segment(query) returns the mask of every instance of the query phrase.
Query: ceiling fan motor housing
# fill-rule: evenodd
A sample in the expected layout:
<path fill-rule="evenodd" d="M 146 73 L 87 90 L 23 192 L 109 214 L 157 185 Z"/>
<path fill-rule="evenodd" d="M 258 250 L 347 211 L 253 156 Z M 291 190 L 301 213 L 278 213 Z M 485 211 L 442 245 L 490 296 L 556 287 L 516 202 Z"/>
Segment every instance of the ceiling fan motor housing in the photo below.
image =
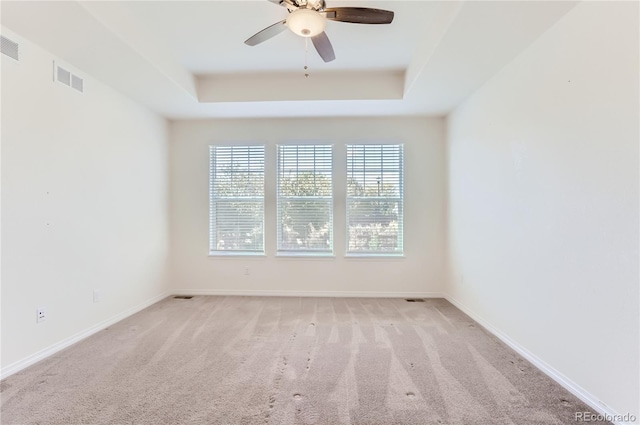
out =
<path fill-rule="evenodd" d="M 313 37 L 323 32 L 326 26 L 326 18 L 314 10 L 308 9 L 299 9 L 290 13 L 286 21 L 287 25 L 291 31 L 300 36 L 305 37 Z"/>
<path fill-rule="evenodd" d="M 282 0 L 281 4 L 283 2 L 292 6 L 294 9 L 299 8 L 304 9 L 304 8 L 308 9 L 312 9 L 318 11 L 322 11 L 326 8 L 325 0 Z M 269 0 L 272 1 L 274 0 Z"/>

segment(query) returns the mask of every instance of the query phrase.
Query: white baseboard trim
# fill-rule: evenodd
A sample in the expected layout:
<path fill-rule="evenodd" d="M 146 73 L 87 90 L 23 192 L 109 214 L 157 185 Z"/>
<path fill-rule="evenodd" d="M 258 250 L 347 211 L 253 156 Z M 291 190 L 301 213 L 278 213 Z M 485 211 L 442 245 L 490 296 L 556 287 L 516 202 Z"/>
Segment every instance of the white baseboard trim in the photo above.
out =
<path fill-rule="evenodd" d="M 190 295 L 194 296 L 201 295 L 226 296 L 269 296 L 292 297 L 329 297 L 336 298 L 340 297 L 357 298 L 444 298 L 444 294 L 437 292 L 397 292 L 375 291 L 302 291 L 280 290 L 229 290 L 223 289 L 219 290 L 207 289 L 173 289 L 173 295 Z"/>
<path fill-rule="evenodd" d="M 154 304 L 170 295 L 170 292 L 166 292 L 149 299 L 143 302 L 92 326 L 87 329 L 62 340 L 21 360 L 13 363 L 5 367 L 0 370 L 0 379 L 3 379 L 24 369 L 88 337 L 128 317 Z"/>
<path fill-rule="evenodd" d="M 495 336 L 555 381 L 596 411 L 597 413 L 609 418 L 622 417 L 601 401 L 573 381 L 510 338 L 473 311 L 449 295 L 444 294 L 444 298 L 483 327 L 489 332 Z M 629 425 L 631 422 L 616 422 L 612 422 L 617 425 Z"/>

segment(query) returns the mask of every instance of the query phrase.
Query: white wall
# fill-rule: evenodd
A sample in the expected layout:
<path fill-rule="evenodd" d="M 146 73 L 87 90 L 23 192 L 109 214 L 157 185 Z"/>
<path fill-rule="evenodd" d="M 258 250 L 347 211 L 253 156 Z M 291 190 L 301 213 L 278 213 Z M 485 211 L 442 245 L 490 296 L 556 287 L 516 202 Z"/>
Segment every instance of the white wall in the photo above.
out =
<path fill-rule="evenodd" d="M 173 283 L 177 289 L 192 293 L 302 293 L 310 295 L 327 294 L 396 295 L 441 293 L 444 276 L 444 119 L 408 118 L 345 118 L 327 119 L 208 120 L 173 122 L 171 126 L 171 235 Z M 345 214 L 346 142 L 376 140 L 405 143 L 405 259 L 367 259 L 345 258 Z M 275 200 L 276 164 L 276 143 L 315 140 L 332 142 L 334 146 L 334 185 L 335 195 L 334 222 L 334 244 L 335 258 L 290 258 L 276 257 L 276 204 Z M 208 257 L 208 145 L 217 143 L 237 141 L 265 142 L 266 146 L 266 198 L 265 227 L 266 257 Z M 249 276 L 244 275 L 245 268 L 249 268 Z"/>
<path fill-rule="evenodd" d="M 547 365 L 575 386 L 620 414 L 629 413 L 639 417 L 639 362 L 638 165 L 639 115 L 638 2 L 582 2 L 449 116 L 448 141 L 451 280 L 446 292 L 461 305 Z"/>
<path fill-rule="evenodd" d="M 2 326 L 2 372 L 8 374 L 75 338 L 93 327 L 147 303 L 167 292 L 168 218 L 168 201 L 167 126 L 164 120 L 85 74 L 72 68 L 85 78 L 85 93 L 81 94 L 52 80 L 52 55 L 4 28 L 2 34 L 20 43 L 21 59 L 18 63 L 2 54 Z M 45 306 L 47 315 L 45 322 L 36 325 L 36 310 Z M 102 290 L 103 298 L 100 303 L 93 304 L 93 289 Z"/>

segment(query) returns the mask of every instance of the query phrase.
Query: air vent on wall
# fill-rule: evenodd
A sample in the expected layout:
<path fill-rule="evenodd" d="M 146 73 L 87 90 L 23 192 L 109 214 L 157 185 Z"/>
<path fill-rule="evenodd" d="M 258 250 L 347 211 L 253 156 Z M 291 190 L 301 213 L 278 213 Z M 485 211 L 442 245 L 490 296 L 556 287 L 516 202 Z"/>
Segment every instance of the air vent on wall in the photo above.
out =
<path fill-rule="evenodd" d="M 54 63 L 55 75 L 55 80 L 78 91 L 82 93 L 84 90 L 83 79 L 77 75 L 73 74 L 68 70 Z"/>
<path fill-rule="evenodd" d="M 79 92 L 83 92 L 83 79 L 75 75 L 72 75 L 71 82 L 71 87 L 79 91 Z"/>
<path fill-rule="evenodd" d="M 58 81 L 65 85 L 70 86 L 71 84 L 71 72 L 59 66 L 57 68 L 57 81 Z"/>
<path fill-rule="evenodd" d="M 1 53 L 12 58 L 17 61 L 19 60 L 19 44 L 3 36 L 0 36 L 0 49 Z"/>

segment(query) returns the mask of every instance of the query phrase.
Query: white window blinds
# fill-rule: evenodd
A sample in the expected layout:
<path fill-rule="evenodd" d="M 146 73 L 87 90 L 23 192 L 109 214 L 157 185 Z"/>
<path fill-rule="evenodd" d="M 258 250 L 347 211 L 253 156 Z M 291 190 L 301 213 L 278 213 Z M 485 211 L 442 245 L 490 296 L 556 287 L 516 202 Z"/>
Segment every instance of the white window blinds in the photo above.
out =
<path fill-rule="evenodd" d="M 357 145 L 347 145 L 347 223 L 348 254 L 403 254 L 403 144 L 359 144 Z"/>
<path fill-rule="evenodd" d="M 210 146 L 210 253 L 233 253 L 264 254 L 264 145 L 253 145 L 251 146 Z"/>
<path fill-rule="evenodd" d="M 278 194 L 277 199 L 278 219 L 278 254 L 293 254 L 324 255 L 333 253 L 333 212 L 332 161 L 332 145 L 278 145 Z"/>

